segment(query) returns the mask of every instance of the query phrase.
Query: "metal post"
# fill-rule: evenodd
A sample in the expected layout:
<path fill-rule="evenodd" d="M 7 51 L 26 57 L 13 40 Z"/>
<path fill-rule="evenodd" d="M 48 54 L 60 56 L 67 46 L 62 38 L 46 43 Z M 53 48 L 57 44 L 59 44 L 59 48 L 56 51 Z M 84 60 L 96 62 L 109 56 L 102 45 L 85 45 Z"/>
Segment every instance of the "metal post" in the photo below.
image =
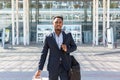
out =
<path fill-rule="evenodd" d="M 103 0 L 103 45 L 106 46 L 106 0 Z"/>
<path fill-rule="evenodd" d="M 27 17 L 26 12 L 27 12 L 26 7 L 26 0 L 23 0 L 23 33 L 24 39 L 23 37 L 24 41 L 23 39 L 24 43 L 25 46 L 26 44 L 26 25 L 27 27 L 26 23 L 27 21 L 26 20 L 26 15 Z"/>
<path fill-rule="evenodd" d="M 96 2 L 97 1 L 93 0 L 93 46 L 94 46 L 96 42 L 95 37 L 96 39 L 96 34 L 95 36 L 96 30 L 94 29 L 96 29 L 95 16 L 95 4 Z"/>
<path fill-rule="evenodd" d="M 15 6 L 13 5 L 15 5 L 14 0 L 11 0 L 12 4 L 12 45 L 15 45 L 15 25 L 14 21 L 15 23 L 15 19 L 14 14 L 15 16 L 14 10 Z"/>
<path fill-rule="evenodd" d="M 113 44 L 113 29 L 110 25 L 110 19 L 109 21 L 110 17 L 109 14 L 110 16 L 110 0 L 107 0 L 107 37 L 108 43 L 107 41 L 108 48 L 113 48 L 114 47 Z"/>
<path fill-rule="evenodd" d="M 98 7 L 99 5 L 98 4 L 99 0 L 96 0 L 96 13 L 95 11 L 96 15 L 96 18 L 95 16 L 96 20 L 96 45 L 98 45 L 98 39 L 99 27 L 98 22 L 99 24 L 98 18 L 99 16 L 98 11 Z"/>
<path fill-rule="evenodd" d="M 3 28 L 2 37 L 2 47 L 5 48 L 5 28 Z"/>
<path fill-rule="evenodd" d="M 29 0 L 23 0 L 23 27 L 24 41 L 24 45 L 29 45 Z"/>
<path fill-rule="evenodd" d="M 15 38 L 16 36 L 17 46 L 19 43 L 19 15 L 18 10 L 19 12 L 18 4 L 18 0 L 16 0 L 16 34 Z"/>
<path fill-rule="evenodd" d="M 30 34 L 29 29 L 29 0 L 25 0 L 28 2 L 26 2 L 27 6 L 26 4 L 27 8 L 27 12 L 26 10 L 27 16 L 26 14 L 27 18 L 26 21 L 27 19 L 27 25 L 26 23 L 27 27 L 26 32 L 27 38 L 26 37 L 27 41 L 26 39 L 27 43 L 28 46 L 30 42 L 29 37 L 29 32 Z"/>

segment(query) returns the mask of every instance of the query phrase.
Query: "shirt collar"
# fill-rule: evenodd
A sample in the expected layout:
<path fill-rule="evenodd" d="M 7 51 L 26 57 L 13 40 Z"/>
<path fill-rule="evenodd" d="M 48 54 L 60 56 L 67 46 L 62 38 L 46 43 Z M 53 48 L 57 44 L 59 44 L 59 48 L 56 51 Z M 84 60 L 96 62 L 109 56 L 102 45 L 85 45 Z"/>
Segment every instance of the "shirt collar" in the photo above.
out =
<path fill-rule="evenodd" d="M 59 36 L 54 32 L 56 31 L 52 32 L 55 34 L 53 35 L 58 37 L 63 36 L 62 31 L 61 32 L 59 35 Z"/>

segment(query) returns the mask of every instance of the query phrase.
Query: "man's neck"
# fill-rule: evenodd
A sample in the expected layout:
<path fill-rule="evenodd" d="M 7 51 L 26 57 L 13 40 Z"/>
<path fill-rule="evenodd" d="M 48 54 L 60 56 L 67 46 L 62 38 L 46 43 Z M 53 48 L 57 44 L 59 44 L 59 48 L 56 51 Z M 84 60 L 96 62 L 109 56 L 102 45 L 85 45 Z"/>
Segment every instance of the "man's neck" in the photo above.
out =
<path fill-rule="evenodd" d="M 62 31 L 55 31 L 56 35 L 59 36 Z"/>

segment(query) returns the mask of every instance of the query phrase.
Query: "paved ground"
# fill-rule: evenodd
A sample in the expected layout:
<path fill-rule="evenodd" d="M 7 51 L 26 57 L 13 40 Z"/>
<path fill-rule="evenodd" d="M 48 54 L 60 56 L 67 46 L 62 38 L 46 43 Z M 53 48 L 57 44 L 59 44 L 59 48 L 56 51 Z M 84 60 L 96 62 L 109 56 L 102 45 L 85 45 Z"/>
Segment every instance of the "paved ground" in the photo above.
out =
<path fill-rule="evenodd" d="M 87 45 L 81 45 L 83 46 L 78 46 L 78 48 L 73 54 L 78 61 L 79 61 L 81 68 L 81 70 L 82 80 L 120 80 L 120 67 L 119 69 L 120 63 L 120 48 L 118 47 L 115 49 L 110 49 L 106 47 L 100 46 L 96 46 L 92 47 Z M 35 46 L 31 45 L 33 46 L 17 46 L 7 49 L 0 48 L 0 80 L 32 80 L 32 77 L 37 69 L 37 65 L 39 60 L 41 48 L 40 46 Z M 43 72 L 42 75 L 44 78 L 47 77 L 46 65 L 45 63 L 45 67 Z"/>

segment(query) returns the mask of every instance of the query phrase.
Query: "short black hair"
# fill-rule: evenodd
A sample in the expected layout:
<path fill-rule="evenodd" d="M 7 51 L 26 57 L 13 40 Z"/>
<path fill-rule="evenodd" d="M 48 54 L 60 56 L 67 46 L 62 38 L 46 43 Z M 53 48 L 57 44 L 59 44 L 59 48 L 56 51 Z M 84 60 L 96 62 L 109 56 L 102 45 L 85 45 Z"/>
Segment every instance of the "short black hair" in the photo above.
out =
<path fill-rule="evenodd" d="M 53 19 L 54 21 L 56 18 L 60 18 L 63 22 L 63 17 L 61 16 L 54 16 Z"/>

